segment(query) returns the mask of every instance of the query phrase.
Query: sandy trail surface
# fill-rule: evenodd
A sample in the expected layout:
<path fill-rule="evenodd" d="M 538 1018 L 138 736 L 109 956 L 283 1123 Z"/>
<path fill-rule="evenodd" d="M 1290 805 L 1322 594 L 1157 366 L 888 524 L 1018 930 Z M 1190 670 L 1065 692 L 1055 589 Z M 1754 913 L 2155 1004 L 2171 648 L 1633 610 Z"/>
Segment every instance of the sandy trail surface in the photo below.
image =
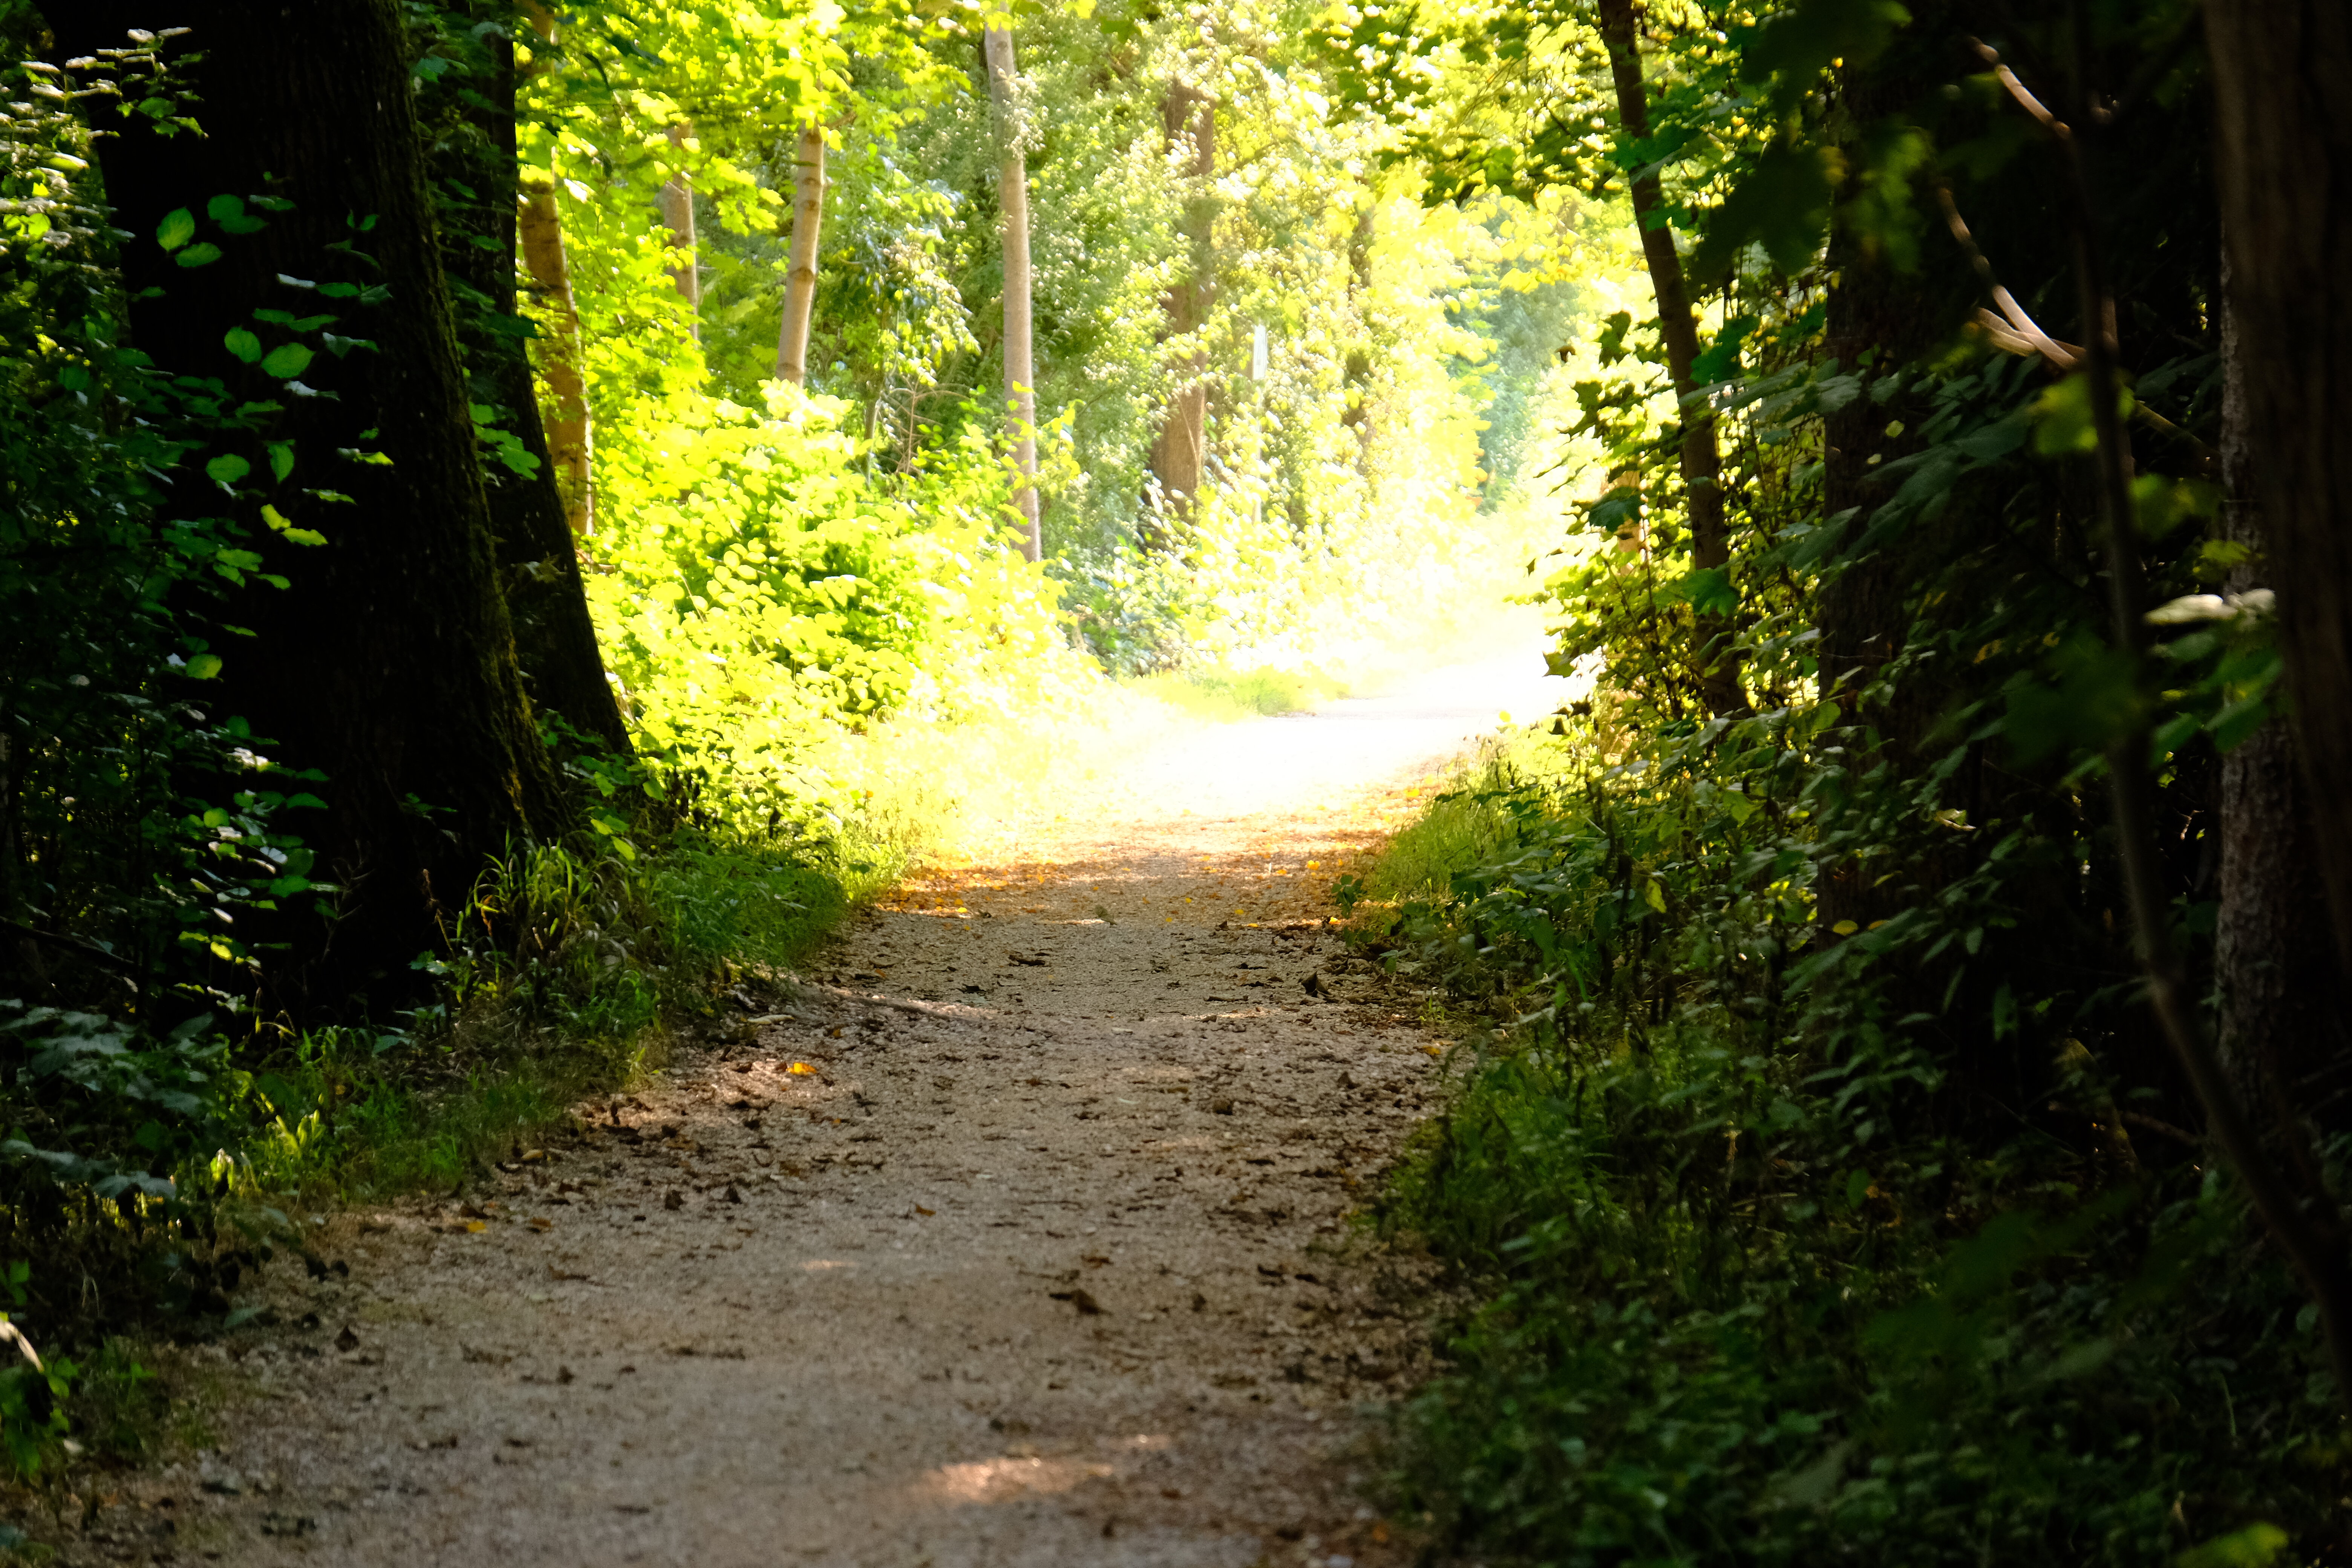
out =
<path fill-rule="evenodd" d="M 798 982 L 748 999 L 759 1011 L 681 1048 L 653 1086 L 579 1109 L 587 1130 L 520 1159 L 467 1200 L 329 1218 L 318 1249 L 351 1272 L 273 1282 L 278 1326 L 226 1350 L 222 1448 L 141 1481 L 88 1526 L 92 1558 L 371 1565 L 835 1564 L 879 1568 L 1389 1563 L 1400 1555 L 1356 1491 L 1362 1415 L 1415 1375 L 1405 1264 L 1369 1248 L 1347 1224 L 1426 1106 L 1438 1049 L 1324 929 L 1329 884 L 1500 711 L 1533 718 L 1559 699 L 1534 653 L 1433 672 L 1381 697 L 1195 733 L 1134 760 L 1087 796 L 1048 804 L 985 854 L 913 879 L 858 918 Z"/>

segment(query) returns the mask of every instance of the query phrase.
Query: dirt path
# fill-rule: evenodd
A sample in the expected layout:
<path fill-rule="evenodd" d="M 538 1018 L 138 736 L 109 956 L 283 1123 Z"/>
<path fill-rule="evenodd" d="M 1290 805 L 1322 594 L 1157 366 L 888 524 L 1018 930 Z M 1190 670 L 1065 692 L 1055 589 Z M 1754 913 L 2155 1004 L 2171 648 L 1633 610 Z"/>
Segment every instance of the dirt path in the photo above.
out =
<path fill-rule="evenodd" d="M 278 1286 L 283 1323 L 224 1370 L 253 1403 L 222 1420 L 225 1449 L 140 1485 L 93 1528 L 154 1560 L 405 1565 L 872 1565 L 876 1568 L 1382 1563 L 1393 1554 L 1354 1496 L 1346 1452 L 1363 1405 L 1380 1400 L 1418 1352 L 1344 1221 L 1423 1110 L 1434 1046 L 1349 969 L 1320 921 L 1329 882 L 1439 763 L 1507 709 L 1531 716 L 1555 699 L 1532 656 L 1439 672 L 1388 697 L 1212 731 L 1140 759 L 1110 785 L 970 863 L 913 881 L 855 923 L 805 980 L 620 1103 L 589 1108 L 595 1130 L 520 1163 L 467 1205 L 332 1220 L 320 1244 L 351 1275 Z"/>

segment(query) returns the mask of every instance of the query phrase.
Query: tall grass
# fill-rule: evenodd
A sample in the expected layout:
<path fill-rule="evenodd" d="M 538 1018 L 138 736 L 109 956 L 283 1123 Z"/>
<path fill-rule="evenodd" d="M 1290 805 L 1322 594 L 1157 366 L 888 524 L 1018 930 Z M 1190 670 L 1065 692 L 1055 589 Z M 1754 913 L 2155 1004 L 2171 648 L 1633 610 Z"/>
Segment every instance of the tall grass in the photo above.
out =
<path fill-rule="evenodd" d="M 451 1190 L 559 1120 L 581 1097 L 628 1087 L 665 1062 L 674 1028 L 714 1011 L 713 993 L 753 971 L 783 969 L 806 953 L 841 919 L 887 853 L 837 847 L 788 853 L 758 841 L 686 833 L 661 851 L 635 858 L 543 845 L 515 849 L 486 873 L 459 921 L 454 957 L 441 968 L 442 999 L 385 1028 L 327 1028 L 293 1037 L 253 1075 L 264 1130 L 247 1149 L 245 1177 L 261 1192 L 364 1201 L 413 1191 Z"/>

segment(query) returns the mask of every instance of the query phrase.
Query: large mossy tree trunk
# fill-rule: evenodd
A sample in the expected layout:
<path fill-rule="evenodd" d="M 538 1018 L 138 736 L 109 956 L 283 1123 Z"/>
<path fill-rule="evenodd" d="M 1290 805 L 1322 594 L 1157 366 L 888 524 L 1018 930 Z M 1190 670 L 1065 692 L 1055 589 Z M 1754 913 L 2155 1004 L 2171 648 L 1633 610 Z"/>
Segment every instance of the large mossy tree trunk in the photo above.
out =
<path fill-rule="evenodd" d="M 292 819 L 319 854 L 315 875 L 342 889 L 332 919 L 289 919 L 269 976 L 268 1006 L 307 1021 L 409 993 L 415 956 L 442 947 L 488 858 L 522 838 L 553 837 L 568 821 L 556 772 L 537 735 L 498 580 L 492 524 L 424 177 L 399 10 L 394 0 L 331 0 L 274 7 L 205 0 L 79 0 L 47 11 L 63 55 L 118 45 L 130 28 L 186 27 L 173 49 L 198 102 L 205 134 L 161 136 L 138 118 L 99 144 L 107 191 L 118 215 L 135 344 L 172 375 L 220 379 L 233 399 L 284 402 L 270 437 L 292 442 L 292 472 L 231 502 L 191 464 L 175 478 L 178 508 L 257 517 L 262 500 L 327 542 L 307 548 L 257 522 L 250 546 L 289 588 L 248 587 L 231 601 L 216 647 L 226 661 L 208 705 L 247 720 L 277 762 L 325 772 L 323 820 Z M 373 342 L 340 357 L 321 353 L 302 377 L 320 395 L 299 395 L 224 346 L 232 328 L 283 339 L 256 310 L 332 311 L 335 330 Z M 209 266 L 183 266 L 156 239 L 164 216 L 226 195 L 289 201 L 257 233 L 198 232 L 224 253 Z M 383 289 L 380 303 L 328 298 L 302 282 Z M 239 435 L 222 445 L 254 459 L 250 488 L 271 472 L 258 443 Z"/>

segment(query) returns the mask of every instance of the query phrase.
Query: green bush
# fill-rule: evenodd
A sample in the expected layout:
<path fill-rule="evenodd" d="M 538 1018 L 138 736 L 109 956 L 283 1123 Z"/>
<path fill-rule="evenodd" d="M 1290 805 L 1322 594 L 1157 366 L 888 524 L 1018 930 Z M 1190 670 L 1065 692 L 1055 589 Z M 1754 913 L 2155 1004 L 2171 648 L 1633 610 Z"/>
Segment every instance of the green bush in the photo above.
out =
<path fill-rule="evenodd" d="M 1402 1409 L 1393 1448 L 1395 1500 L 1486 1560 L 1549 1563 L 2146 1563 L 2257 1524 L 2315 1541 L 2326 1528 L 2343 1440 L 2312 1317 L 2285 1272 L 2249 1233 L 2238 1197 L 2198 1159 L 1988 1121 L 1951 1091 L 1969 1068 L 1951 1015 L 1904 1011 L 1929 960 L 2053 939 L 2017 929 L 2039 862 L 2028 843 L 1950 882 L 1927 910 L 1879 930 L 1874 952 L 1817 940 L 1811 891 L 1842 816 L 1805 811 L 1849 735 L 1804 714 L 1746 721 L 1627 763 L 1536 783 L 1493 765 L 1400 836 L 1367 883 L 1410 900 L 1376 917 L 1398 959 L 1489 1019 L 1444 1116 L 1423 1135 L 1390 1193 L 1383 1223 L 1423 1237 L 1473 1284 L 1476 1306 L 1441 1330 L 1445 1371 Z M 2115 1119 L 2124 1088 L 2054 1030 L 2036 1092 Z M 2079 998 L 2065 1031 L 2129 1026 L 2129 995 L 2113 987 Z"/>

